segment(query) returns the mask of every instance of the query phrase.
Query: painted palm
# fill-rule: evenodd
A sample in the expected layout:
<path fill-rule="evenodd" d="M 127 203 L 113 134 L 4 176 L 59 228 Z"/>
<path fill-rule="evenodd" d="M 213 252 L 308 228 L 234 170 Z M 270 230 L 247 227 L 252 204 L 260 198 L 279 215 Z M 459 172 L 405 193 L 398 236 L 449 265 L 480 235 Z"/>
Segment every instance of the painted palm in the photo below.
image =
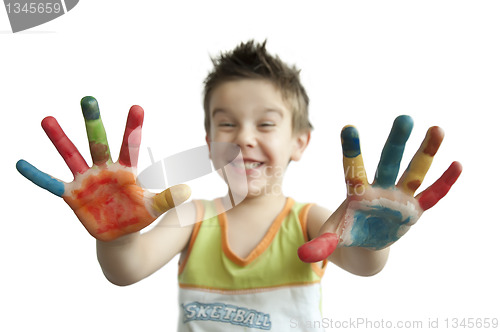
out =
<path fill-rule="evenodd" d="M 20 173 L 40 187 L 64 199 L 91 235 L 101 241 L 111 241 L 123 235 L 141 230 L 169 209 L 188 198 L 190 192 L 188 187 L 184 185 L 175 186 L 157 194 L 149 192 L 138 185 L 136 181 L 136 173 L 144 113 L 140 106 L 132 106 L 129 112 L 118 162 L 112 161 L 97 101 L 92 97 L 84 97 L 81 102 L 93 164 L 90 168 L 77 149 L 62 130 L 55 118 L 47 116 L 42 122 L 42 127 L 74 175 L 74 181 L 66 183 L 40 171 L 24 160 L 19 160 L 16 165 Z"/>
<path fill-rule="evenodd" d="M 361 247 L 377 250 L 388 247 L 404 235 L 417 221 L 424 211 L 432 207 L 446 195 L 461 173 L 462 167 L 458 162 L 454 162 L 434 184 L 416 196 L 415 193 L 421 184 L 444 137 L 443 131 L 438 127 L 430 127 L 422 144 L 396 185 L 396 180 L 405 146 L 413 126 L 413 120 L 408 116 L 399 116 L 395 120 L 391 131 L 382 152 L 373 183 L 368 183 L 360 148 L 358 130 L 352 126 L 344 127 L 341 134 L 343 153 L 343 162 L 347 191 L 344 214 L 338 224 L 334 226 L 335 232 L 327 232 L 299 248 L 299 256 L 303 261 L 310 262 L 323 260 L 331 254 L 337 246 L 354 247 Z"/>

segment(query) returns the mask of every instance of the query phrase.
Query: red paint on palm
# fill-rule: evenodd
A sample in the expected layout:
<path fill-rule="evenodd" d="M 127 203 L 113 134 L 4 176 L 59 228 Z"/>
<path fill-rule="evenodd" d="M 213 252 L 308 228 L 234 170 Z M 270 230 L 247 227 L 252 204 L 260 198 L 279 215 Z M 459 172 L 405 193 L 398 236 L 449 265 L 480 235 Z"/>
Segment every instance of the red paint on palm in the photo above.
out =
<path fill-rule="evenodd" d="M 83 181 L 80 189 L 72 190 L 71 196 L 63 197 L 73 210 L 90 234 L 102 241 L 109 241 L 126 234 L 138 231 L 150 224 L 154 219 L 149 213 L 145 207 L 144 192 L 142 188 L 136 185 L 133 173 L 124 170 L 114 171 L 114 172 L 104 169 L 99 174 L 90 176 Z"/>
<path fill-rule="evenodd" d="M 320 236 L 310 241 L 299 247 L 298 251 L 298 255 L 301 260 L 306 263 L 311 263 L 321 261 L 327 258 L 331 255 L 336 248 L 339 240 L 337 235 L 333 233 L 325 233 Z"/>

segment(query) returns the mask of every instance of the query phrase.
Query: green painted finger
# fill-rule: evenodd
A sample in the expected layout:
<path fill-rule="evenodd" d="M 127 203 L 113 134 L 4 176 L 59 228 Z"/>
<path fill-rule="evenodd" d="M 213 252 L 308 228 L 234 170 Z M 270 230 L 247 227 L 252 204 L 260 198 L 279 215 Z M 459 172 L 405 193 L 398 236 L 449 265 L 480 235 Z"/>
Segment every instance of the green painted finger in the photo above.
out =
<path fill-rule="evenodd" d="M 88 96 L 81 99 L 81 106 L 84 117 L 88 140 L 92 159 L 94 164 L 99 165 L 108 164 L 112 163 L 106 134 L 102 121 L 97 101 L 94 97 Z"/>

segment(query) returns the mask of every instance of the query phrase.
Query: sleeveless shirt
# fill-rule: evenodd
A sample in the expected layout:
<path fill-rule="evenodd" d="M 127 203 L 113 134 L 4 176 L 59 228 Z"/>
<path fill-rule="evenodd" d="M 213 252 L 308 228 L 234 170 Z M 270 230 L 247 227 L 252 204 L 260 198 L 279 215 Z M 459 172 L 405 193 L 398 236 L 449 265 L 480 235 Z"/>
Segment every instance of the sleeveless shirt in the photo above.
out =
<path fill-rule="evenodd" d="M 307 234 L 307 214 L 311 204 L 296 203 L 293 199 L 287 198 L 285 206 L 273 222 L 262 240 L 245 259 L 235 254 L 228 245 L 227 230 L 227 217 L 222 208 L 220 200 L 210 201 L 194 201 L 199 215 L 214 216 L 197 220 L 204 220 L 195 224 L 186 255 L 179 267 L 179 301 L 180 305 L 178 331 L 307 331 L 322 331 L 322 329 L 313 329 L 304 322 L 321 321 L 321 296 L 320 281 L 326 267 L 326 262 L 308 264 L 301 261 L 297 255 L 298 247 L 309 240 Z"/>

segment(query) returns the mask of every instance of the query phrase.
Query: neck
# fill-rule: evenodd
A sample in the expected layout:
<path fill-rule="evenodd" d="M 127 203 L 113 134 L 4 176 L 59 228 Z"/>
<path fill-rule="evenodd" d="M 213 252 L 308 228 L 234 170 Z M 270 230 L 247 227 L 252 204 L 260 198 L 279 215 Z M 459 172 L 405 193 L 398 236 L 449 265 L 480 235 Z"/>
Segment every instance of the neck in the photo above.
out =
<path fill-rule="evenodd" d="M 286 199 L 283 193 L 280 192 L 279 194 L 275 193 L 268 194 L 255 196 L 248 196 L 244 198 L 241 202 L 236 205 L 241 208 L 246 207 L 252 208 L 257 207 L 260 209 L 266 206 L 283 206 Z"/>

